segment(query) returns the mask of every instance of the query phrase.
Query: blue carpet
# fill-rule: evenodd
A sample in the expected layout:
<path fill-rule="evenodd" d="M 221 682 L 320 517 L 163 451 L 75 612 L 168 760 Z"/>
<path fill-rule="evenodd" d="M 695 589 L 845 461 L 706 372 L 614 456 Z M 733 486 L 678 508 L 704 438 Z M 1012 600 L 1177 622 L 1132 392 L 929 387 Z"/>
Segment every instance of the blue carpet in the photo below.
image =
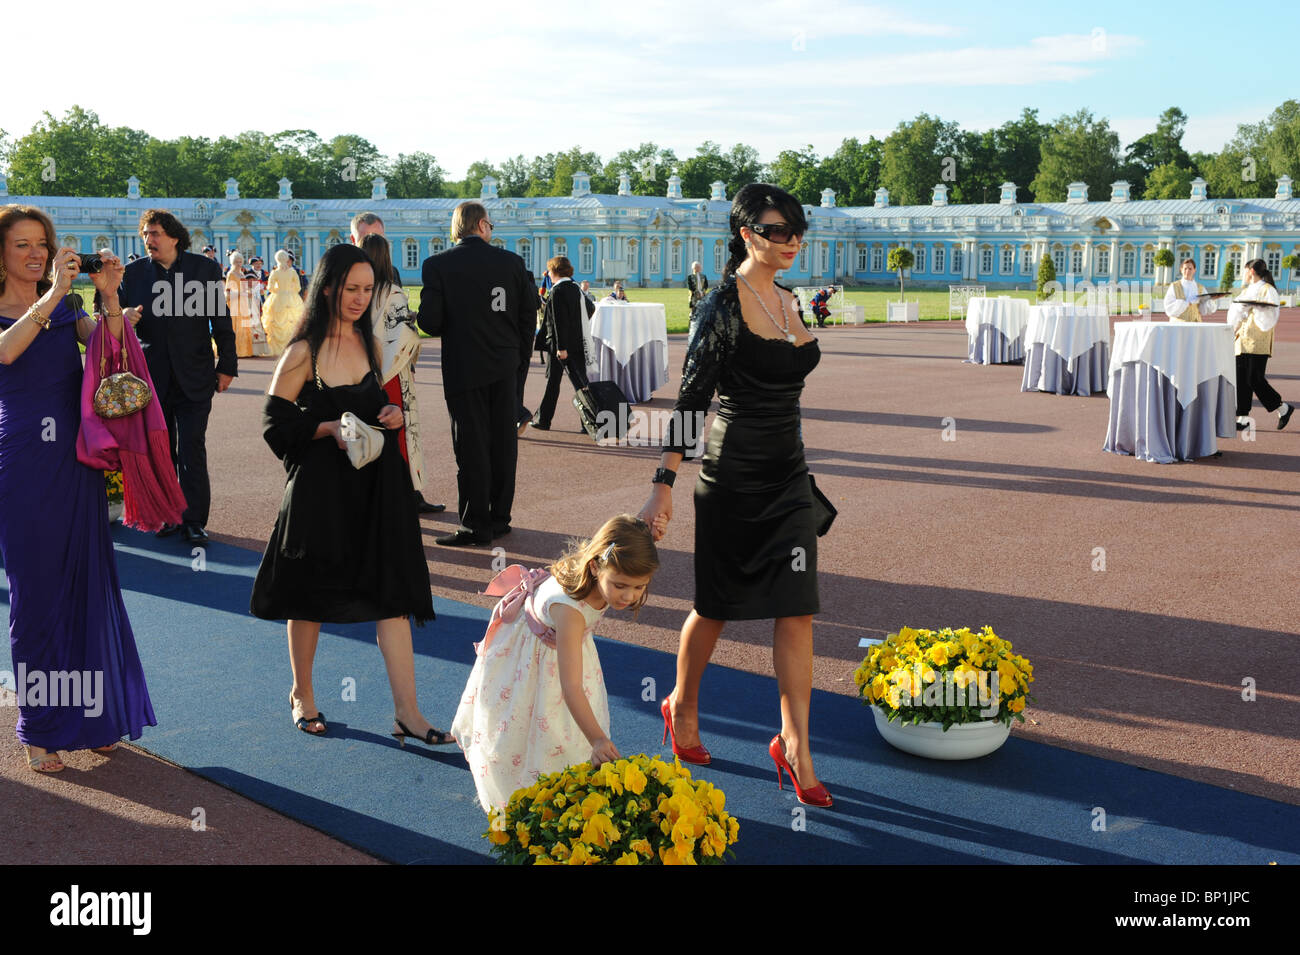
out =
<path fill-rule="evenodd" d="M 1300 864 L 1300 808 L 1016 738 L 990 757 L 969 762 L 935 762 L 897 752 L 878 738 L 870 714 L 854 698 L 817 691 L 813 706 L 818 771 L 837 801 L 832 811 L 801 807 L 788 789 L 779 793 L 766 745 L 780 724 L 775 679 L 714 666 L 704 678 L 702 734 L 716 759 L 696 773 L 726 791 L 728 808 L 741 822 L 736 860 L 747 863 L 1033 863 Z M 222 544 L 207 545 L 205 569 L 197 570 L 185 544 L 117 529 L 118 568 L 160 726 L 144 731 L 144 749 L 393 863 L 488 863 L 482 815 L 466 765 L 457 748 L 430 749 L 411 742 L 403 752 L 388 734 L 392 702 L 372 625 L 324 626 L 315 667 L 317 702 L 329 720 L 329 736 L 313 739 L 292 726 L 287 698 L 290 679 L 284 626 L 252 618 L 246 609 L 259 554 Z M 663 752 L 658 697 L 673 685 L 674 658 L 661 652 L 599 639 L 598 644 L 610 698 L 614 740 L 623 753 Z M 436 725 L 448 728 L 489 613 L 482 608 L 437 598 L 437 621 L 415 631 L 417 682 L 423 711 Z M 1093 831 L 1094 806 L 1106 810 L 1106 831 Z M 0 601 L 7 617 L 8 580 L 0 572 Z M 7 644 L 0 649 L 0 669 L 12 671 Z"/>

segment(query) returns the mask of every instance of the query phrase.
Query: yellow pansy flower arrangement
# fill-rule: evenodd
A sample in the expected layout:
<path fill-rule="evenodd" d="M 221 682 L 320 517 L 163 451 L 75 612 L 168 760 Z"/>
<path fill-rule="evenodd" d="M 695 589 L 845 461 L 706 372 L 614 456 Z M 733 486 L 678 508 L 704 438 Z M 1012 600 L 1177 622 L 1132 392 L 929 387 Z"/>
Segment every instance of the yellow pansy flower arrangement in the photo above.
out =
<path fill-rule="evenodd" d="M 1009 725 L 1013 718 L 1024 723 L 1023 710 L 1033 699 L 1027 688 L 1034 679 L 1032 666 L 1027 659 L 1014 653 L 1010 642 L 998 637 L 989 625 L 976 632 L 968 628 L 933 630 L 903 627 L 872 648 L 854 673 L 854 680 L 864 704 L 878 707 L 890 721 L 941 723 L 946 731 L 951 725 L 994 720 Z"/>
<path fill-rule="evenodd" d="M 698 865 L 722 863 L 738 839 L 739 823 L 725 809 L 725 794 L 708 782 L 695 779 L 676 759 L 672 763 L 642 754 L 603 764 L 593 771 L 588 762 L 540 777 L 532 786 L 514 792 L 503 814 L 493 810 L 485 837 L 500 862 L 514 864 Z"/>
<path fill-rule="evenodd" d="M 121 503 L 124 499 L 124 492 L 123 475 L 121 470 L 115 471 L 105 471 L 107 497 L 110 503 Z"/>

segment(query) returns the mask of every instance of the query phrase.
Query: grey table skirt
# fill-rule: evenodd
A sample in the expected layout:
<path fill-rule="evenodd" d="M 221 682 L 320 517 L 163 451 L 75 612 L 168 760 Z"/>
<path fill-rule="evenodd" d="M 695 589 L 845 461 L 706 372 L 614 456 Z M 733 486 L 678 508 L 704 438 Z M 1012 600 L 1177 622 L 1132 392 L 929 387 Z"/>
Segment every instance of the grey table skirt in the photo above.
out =
<path fill-rule="evenodd" d="M 630 403 L 648 402 L 655 390 L 667 382 L 667 362 L 663 342 L 650 341 L 634 352 L 625 365 L 619 363 L 612 348 L 603 339 L 593 339 L 597 371 L 592 380 L 616 382 Z"/>
<path fill-rule="evenodd" d="M 979 332 L 975 341 L 969 345 L 967 361 L 979 364 L 1010 363 L 1020 362 L 1024 359 L 1023 336 L 1010 339 L 1000 331 L 991 325 L 982 323 L 979 327 Z"/>
<path fill-rule="evenodd" d="M 1133 361 L 1120 367 L 1111 375 L 1109 425 L 1103 450 L 1123 454 L 1132 454 L 1142 460 L 1164 463 L 1186 461 L 1217 453 L 1217 438 L 1235 437 L 1235 386 L 1222 376 L 1207 380 L 1198 385 L 1196 398 L 1185 408 L 1180 404 L 1172 381 L 1148 364 Z"/>
<path fill-rule="evenodd" d="M 1042 342 L 1031 343 L 1025 358 L 1021 392 L 1035 390 L 1063 395 L 1089 396 L 1106 390 L 1106 381 L 1110 359 L 1110 350 L 1108 342 L 1098 342 L 1076 360 L 1072 374 L 1065 359 Z"/>

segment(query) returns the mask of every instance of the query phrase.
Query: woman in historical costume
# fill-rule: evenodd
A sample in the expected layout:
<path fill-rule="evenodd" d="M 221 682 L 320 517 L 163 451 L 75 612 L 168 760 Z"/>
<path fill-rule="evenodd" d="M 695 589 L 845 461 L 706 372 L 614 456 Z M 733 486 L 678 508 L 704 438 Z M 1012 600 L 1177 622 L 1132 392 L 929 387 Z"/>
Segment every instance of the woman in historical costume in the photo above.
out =
<path fill-rule="evenodd" d="M 45 214 L 31 206 L 0 206 L 0 557 L 8 579 L 11 649 L 20 692 L 17 737 L 26 747 L 30 767 L 39 773 L 63 770 L 58 750 L 112 750 L 123 736 L 138 739 L 144 726 L 156 725 L 130 623 L 122 599 L 108 521 L 104 473 L 79 463 L 75 446 L 81 418 L 82 364 L 78 341 L 86 341 L 96 326 L 68 293 L 80 267 L 77 251 L 57 246 L 54 226 Z M 100 319 L 116 339 L 123 336 L 123 313 L 117 297 L 124 266 L 116 256 L 104 249 L 102 270 L 91 277 L 104 308 Z M 81 700 L 54 699 L 55 687 L 80 690 Z"/>
<path fill-rule="evenodd" d="M 301 731 L 319 736 L 328 729 L 314 698 L 312 670 L 321 624 L 377 621 L 377 640 L 384 658 L 394 701 L 394 738 L 414 737 L 430 744 L 453 743 L 449 735 L 433 729 L 418 709 L 410 620 L 420 624 L 434 618 L 427 564 L 409 479 L 395 437 L 402 424 L 402 409 L 388 401 L 379 382 L 381 354 L 373 335 L 370 311 L 375 272 L 363 252 L 352 245 L 333 246 L 321 259 L 310 284 L 306 319 L 277 366 L 264 410 L 264 437 L 286 468 L 287 480 L 279 512 L 253 586 L 251 612 L 262 619 L 286 619 L 293 680 L 291 695 L 292 719 Z M 356 468 L 346 451 L 349 435 L 341 420 L 349 412 L 365 425 L 383 430 L 382 450 L 368 463 Z"/>
<path fill-rule="evenodd" d="M 276 267 L 270 273 L 267 280 L 268 296 L 262 307 L 262 320 L 266 333 L 270 354 L 277 357 L 285 350 L 297 329 L 303 314 L 303 304 L 297 271 L 291 267 L 289 254 L 283 249 L 275 253 Z"/>
<path fill-rule="evenodd" d="M 238 358 L 252 357 L 254 353 L 254 330 L 250 283 L 245 272 L 243 255 L 237 251 L 232 251 L 229 256 L 230 266 L 226 274 L 225 285 L 227 304 L 236 338 L 236 353 Z"/>
<path fill-rule="evenodd" d="M 1203 317 L 1214 313 L 1218 308 L 1217 298 L 1209 295 L 1204 287 L 1195 281 L 1196 265 L 1194 259 L 1188 258 L 1181 263 L 1182 278 L 1171 283 L 1167 290 L 1164 300 L 1164 310 L 1170 321 L 1200 322 Z"/>
<path fill-rule="evenodd" d="M 819 345 L 805 325 L 791 290 L 774 283 L 777 272 L 792 267 L 807 225 L 801 204 L 785 191 L 767 184 L 752 184 L 737 192 L 730 215 L 730 258 L 720 283 L 695 309 L 681 387 L 651 495 L 639 515 L 653 525 L 672 516 L 671 490 L 682 456 L 700 437 L 690 433 L 704 418 L 716 389 L 720 401 L 695 489 L 695 599 L 681 634 L 675 689 L 661 704 L 666 735 L 672 733 L 674 754 L 688 763 L 708 764 L 711 754 L 699 743 L 698 698 L 702 676 L 727 620 L 774 619 L 774 662 L 780 693 L 782 730 L 768 745 L 778 773 L 788 772 L 801 802 L 826 807 L 833 801 L 815 775 L 808 737 L 813 655 L 812 617 L 819 609 L 816 566 L 818 520 L 801 437 L 799 397 L 806 377 L 820 361 Z"/>
<path fill-rule="evenodd" d="M 1279 317 L 1280 298 L 1273 277 L 1264 260 L 1255 258 L 1244 265 L 1242 292 L 1228 309 L 1227 324 L 1234 329 L 1235 340 L 1237 391 L 1237 430 L 1248 428 L 1253 396 L 1258 396 L 1266 411 L 1278 413 L 1277 430 L 1287 427 L 1294 408 L 1283 400 L 1266 379 L 1265 374 L 1268 359 L 1272 354 L 1275 327 Z"/>

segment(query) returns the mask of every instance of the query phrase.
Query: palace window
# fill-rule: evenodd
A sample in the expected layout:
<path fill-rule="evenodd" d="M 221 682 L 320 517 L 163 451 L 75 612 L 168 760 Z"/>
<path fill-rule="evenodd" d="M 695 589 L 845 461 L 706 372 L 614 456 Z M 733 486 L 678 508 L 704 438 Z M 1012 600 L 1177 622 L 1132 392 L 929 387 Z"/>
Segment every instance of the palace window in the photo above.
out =
<path fill-rule="evenodd" d="M 961 245 L 954 245 L 952 253 L 952 272 L 960 275 L 964 273 L 964 254 Z"/>
<path fill-rule="evenodd" d="M 553 256 L 558 257 L 562 256 L 567 257 L 567 244 L 565 239 L 559 238 L 554 241 L 553 248 Z"/>
<path fill-rule="evenodd" d="M 434 237 L 429 240 L 429 251 L 431 255 L 439 253 L 445 250 L 445 240 L 441 237 Z"/>
<path fill-rule="evenodd" d="M 991 274 L 993 270 L 993 250 L 991 246 L 986 245 L 981 247 L 980 252 L 980 268 L 979 270 L 981 274 Z"/>
<path fill-rule="evenodd" d="M 1058 247 L 1052 250 L 1052 257 L 1053 265 L 1058 275 L 1065 273 L 1065 253 L 1063 248 Z"/>
<path fill-rule="evenodd" d="M 870 270 L 873 272 L 883 272 L 884 262 L 883 249 L 879 244 L 871 246 L 871 259 Z"/>
<path fill-rule="evenodd" d="M 1014 248 L 1009 245 L 1004 245 L 1001 250 L 1000 265 L 1000 274 L 1004 275 L 1008 275 L 1012 274 L 1014 267 Z"/>
<path fill-rule="evenodd" d="M 111 239 L 107 236 L 102 235 L 95 237 L 94 244 L 94 251 L 98 252 L 99 251 L 106 248 L 111 249 L 113 248 Z"/>
<path fill-rule="evenodd" d="M 934 245 L 932 260 L 932 271 L 936 274 L 943 274 L 946 270 L 946 264 L 945 247 L 940 244 Z"/>
<path fill-rule="evenodd" d="M 926 251 L 925 246 L 918 244 L 914 246 L 914 263 L 911 272 L 916 273 L 921 273 L 925 272 L 926 266 Z"/>
<path fill-rule="evenodd" d="M 81 242 L 80 237 L 73 235 L 65 235 L 61 241 L 61 246 L 71 248 L 75 250 L 80 250 L 81 246 Z"/>
<path fill-rule="evenodd" d="M 867 246 L 859 244 L 856 249 L 856 272 L 864 272 L 867 270 L 868 254 Z"/>
<path fill-rule="evenodd" d="M 403 267 L 407 269 L 414 269 L 419 267 L 419 246 L 417 240 L 412 238 L 408 238 L 403 241 L 403 258 L 404 262 Z"/>
<path fill-rule="evenodd" d="M 1075 248 L 1071 250 L 1071 273 L 1078 275 L 1083 273 L 1083 250 L 1079 248 Z"/>
<path fill-rule="evenodd" d="M 671 246 L 670 253 L 670 274 L 679 274 L 682 270 L 682 243 L 678 240 L 674 240 Z"/>
<path fill-rule="evenodd" d="M 649 271 L 652 275 L 660 272 L 661 259 L 660 252 L 660 242 L 656 239 L 651 241 L 650 250 Z"/>
<path fill-rule="evenodd" d="M 630 274 L 638 272 L 639 250 L 639 245 L 637 240 L 629 240 L 627 244 L 626 255 L 627 268 Z"/>
<path fill-rule="evenodd" d="M 517 252 L 523 260 L 526 268 L 531 274 L 533 271 L 533 267 L 532 244 L 526 239 L 520 239 L 517 244 Z"/>
<path fill-rule="evenodd" d="M 590 274 L 594 272 L 594 244 L 588 239 L 583 239 L 580 244 L 580 271 L 585 274 Z"/>
<path fill-rule="evenodd" d="M 1242 252 L 1239 250 L 1234 250 L 1229 253 L 1229 259 L 1232 263 L 1234 268 L 1234 274 L 1239 282 L 1242 274 Z"/>
<path fill-rule="evenodd" d="M 1270 272 L 1276 277 L 1281 271 L 1281 260 L 1282 256 L 1280 250 L 1274 249 L 1266 252 L 1264 256 L 1266 265 Z"/>
<path fill-rule="evenodd" d="M 337 245 L 341 244 L 342 240 L 338 230 L 332 230 L 327 237 L 324 244 L 326 249 L 331 248 Z"/>
<path fill-rule="evenodd" d="M 294 257 L 294 265 L 299 268 L 303 268 L 302 243 L 297 231 L 290 231 L 286 238 L 283 246 L 284 250 Z"/>
<path fill-rule="evenodd" d="M 1102 275 L 1109 275 L 1110 271 L 1110 250 L 1106 247 L 1101 247 L 1097 249 L 1096 264 L 1096 273 Z"/>
<path fill-rule="evenodd" d="M 1154 275 L 1154 255 L 1155 253 L 1153 249 L 1148 248 L 1143 250 L 1142 255 L 1142 266 L 1141 275 L 1144 277 L 1150 277 Z"/>
<path fill-rule="evenodd" d="M 806 242 L 802 244 L 798 262 L 798 270 L 806 274 L 809 270 L 808 266 L 809 260 L 808 249 L 808 245 Z"/>
<path fill-rule="evenodd" d="M 1203 277 L 1207 279 L 1212 279 L 1217 278 L 1217 250 L 1213 247 L 1206 247 L 1202 253 L 1202 263 L 1201 272 Z"/>
<path fill-rule="evenodd" d="M 725 266 L 726 250 L 726 245 L 723 241 L 719 240 L 714 243 L 714 271 L 720 275 Z"/>
<path fill-rule="evenodd" d="M 818 275 L 825 275 L 829 271 L 828 264 L 828 247 L 826 243 L 818 243 Z"/>
<path fill-rule="evenodd" d="M 1131 248 L 1124 248 L 1121 253 L 1121 277 L 1134 277 L 1136 270 L 1136 251 Z"/>
<path fill-rule="evenodd" d="M 1023 275 L 1032 275 L 1034 272 L 1034 263 L 1033 250 L 1032 246 L 1023 246 L 1021 250 L 1021 258 L 1020 273 Z"/>

